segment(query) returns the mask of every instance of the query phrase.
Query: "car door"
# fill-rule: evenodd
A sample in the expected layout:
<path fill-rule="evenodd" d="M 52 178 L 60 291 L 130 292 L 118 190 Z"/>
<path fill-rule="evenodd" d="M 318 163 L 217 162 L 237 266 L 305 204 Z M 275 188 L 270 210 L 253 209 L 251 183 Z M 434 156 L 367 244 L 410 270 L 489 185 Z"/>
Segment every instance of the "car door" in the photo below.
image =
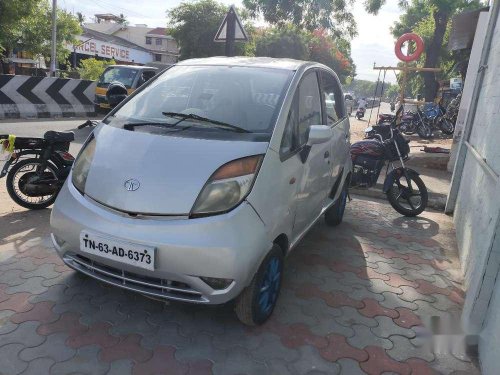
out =
<path fill-rule="evenodd" d="M 321 212 L 329 190 L 329 183 L 331 175 L 331 143 L 327 142 L 310 146 L 307 145 L 309 129 L 311 125 L 321 125 L 323 121 L 323 106 L 320 92 L 318 70 L 314 69 L 305 73 L 297 89 L 297 98 L 298 114 L 296 134 L 297 145 L 302 163 L 302 172 L 298 180 L 296 200 L 296 213 L 293 230 L 294 236 L 299 236 L 312 222 Z"/>
<path fill-rule="evenodd" d="M 329 144 L 331 157 L 331 163 L 330 176 L 328 186 L 333 188 L 337 179 L 342 177 L 343 167 L 346 163 L 346 158 L 349 157 L 350 134 L 349 123 L 344 103 L 344 98 L 340 84 L 336 76 L 322 69 L 320 73 L 321 79 L 321 95 L 323 100 L 324 114 L 324 123 L 332 128 L 333 134 L 332 140 Z M 341 189 L 329 192 L 333 194 L 328 197 L 335 200 Z"/>

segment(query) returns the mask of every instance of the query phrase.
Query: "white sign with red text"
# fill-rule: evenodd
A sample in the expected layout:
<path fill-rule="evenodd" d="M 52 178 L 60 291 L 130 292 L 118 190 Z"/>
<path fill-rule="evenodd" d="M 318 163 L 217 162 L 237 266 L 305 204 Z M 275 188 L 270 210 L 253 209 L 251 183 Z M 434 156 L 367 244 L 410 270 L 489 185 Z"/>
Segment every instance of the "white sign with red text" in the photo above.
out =
<path fill-rule="evenodd" d="M 123 62 L 133 62 L 141 64 L 152 62 L 152 55 L 148 52 L 119 45 L 95 39 L 89 39 L 88 37 L 80 36 L 75 37 L 79 42 L 76 46 L 76 51 L 78 54 L 82 54 L 101 57 Z M 73 51 L 73 46 L 69 44 L 67 48 Z"/>

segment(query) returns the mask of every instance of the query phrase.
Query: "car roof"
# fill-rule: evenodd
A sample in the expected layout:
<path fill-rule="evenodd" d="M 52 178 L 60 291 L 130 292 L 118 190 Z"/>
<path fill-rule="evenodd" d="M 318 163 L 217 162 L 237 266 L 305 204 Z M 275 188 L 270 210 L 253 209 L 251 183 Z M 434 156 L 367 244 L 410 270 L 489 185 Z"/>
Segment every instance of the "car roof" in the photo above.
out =
<path fill-rule="evenodd" d="M 107 66 L 112 68 L 115 67 L 127 68 L 141 70 L 147 69 L 154 70 L 158 70 L 158 68 L 154 67 L 145 66 L 129 65 L 124 65 L 116 64 Z"/>
<path fill-rule="evenodd" d="M 270 68 L 288 70 L 297 70 L 301 67 L 316 64 L 312 62 L 283 58 L 257 57 L 211 57 L 209 58 L 200 58 L 184 60 L 176 64 L 178 65 L 185 66 L 210 66 L 208 65 L 217 66 L 240 66 L 249 67 Z"/>

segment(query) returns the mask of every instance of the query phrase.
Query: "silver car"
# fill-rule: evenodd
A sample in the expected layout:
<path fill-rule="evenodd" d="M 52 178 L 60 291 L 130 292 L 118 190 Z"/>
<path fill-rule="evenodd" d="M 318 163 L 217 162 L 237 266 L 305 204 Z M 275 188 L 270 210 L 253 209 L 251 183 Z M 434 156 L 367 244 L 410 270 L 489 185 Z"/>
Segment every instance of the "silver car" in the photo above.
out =
<path fill-rule="evenodd" d="M 57 252 L 68 266 L 98 280 L 156 298 L 206 304 L 221 304 L 235 299 L 235 309 L 240 321 L 250 325 L 263 323 L 271 315 L 280 291 L 284 259 L 323 214 L 329 225 L 338 225 L 343 218 L 351 169 L 349 120 L 346 113 L 341 86 L 335 73 L 321 64 L 292 60 L 264 58 L 208 58 L 183 61 L 155 77 L 111 112 L 87 139 L 54 206 L 51 217 L 52 239 Z M 335 105 L 328 105 L 333 94 Z"/>

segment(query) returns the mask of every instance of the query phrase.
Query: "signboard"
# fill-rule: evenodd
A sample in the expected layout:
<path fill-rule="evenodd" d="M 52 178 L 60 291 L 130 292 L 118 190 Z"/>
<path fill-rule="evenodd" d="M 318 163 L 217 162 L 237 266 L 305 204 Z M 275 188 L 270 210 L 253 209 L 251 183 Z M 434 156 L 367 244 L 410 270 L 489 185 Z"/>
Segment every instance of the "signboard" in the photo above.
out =
<path fill-rule="evenodd" d="M 459 78 L 451 78 L 450 81 L 450 89 L 453 90 L 461 90 L 462 88 L 462 78 L 458 77 Z"/>
<path fill-rule="evenodd" d="M 77 36 L 76 39 L 80 41 L 75 46 L 76 53 L 92 56 L 97 56 L 123 62 L 132 62 L 142 64 L 148 63 L 152 61 L 152 55 L 148 52 L 119 45 L 95 39 L 91 39 L 84 36 Z M 68 44 L 67 48 L 73 52 L 73 46 Z"/>
<path fill-rule="evenodd" d="M 214 41 L 217 42 L 225 42 L 228 38 L 228 28 L 234 28 L 234 41 L 248 41 L 248 36 L 234 7 L 235 6 L 231 6 L 229 10 L 221 24 L 215 36 Z"/>

